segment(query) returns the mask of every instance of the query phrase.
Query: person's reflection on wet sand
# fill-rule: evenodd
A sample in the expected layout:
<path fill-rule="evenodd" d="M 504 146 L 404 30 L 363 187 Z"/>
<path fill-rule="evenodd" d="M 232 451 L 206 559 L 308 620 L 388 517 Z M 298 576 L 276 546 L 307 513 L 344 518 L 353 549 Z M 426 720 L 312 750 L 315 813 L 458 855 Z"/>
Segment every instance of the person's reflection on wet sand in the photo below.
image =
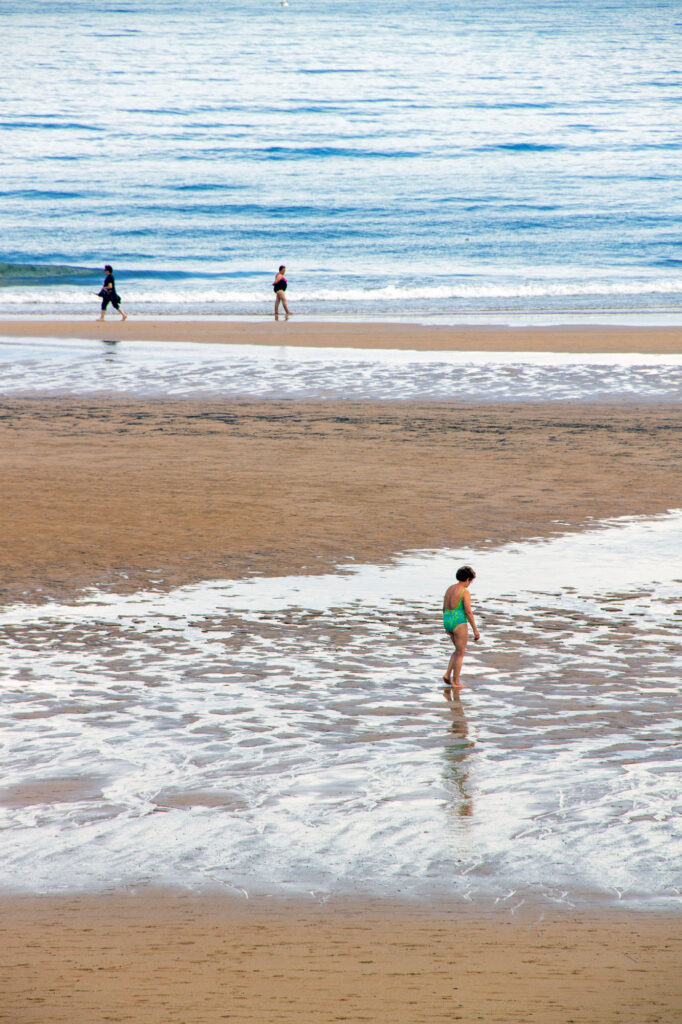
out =
<path fill-rule="evenodd" d="M 452 721 L 448 731 L 453 734 L 454 739 L 445 741 L 443 751 L 447 766 L 447 779 L 455 783 L 456 791 L 452 806 L 458 817 L 471 817 L 473 813 L 473 799 L 470 789 L 466 760 L 475 743 L 469 739 L 469 728 L 459 694 L 447 688 L 449 707 L 452 714 Z"/>
<path fill-rule="evenodd" d="M 104 355 L 105 361 L 110 362 L 114 360 L 111 358 L 117 354 L 115 350 L 118 343 L 117 340 L 109 339 L 101 339 L 104 346 Z"/>

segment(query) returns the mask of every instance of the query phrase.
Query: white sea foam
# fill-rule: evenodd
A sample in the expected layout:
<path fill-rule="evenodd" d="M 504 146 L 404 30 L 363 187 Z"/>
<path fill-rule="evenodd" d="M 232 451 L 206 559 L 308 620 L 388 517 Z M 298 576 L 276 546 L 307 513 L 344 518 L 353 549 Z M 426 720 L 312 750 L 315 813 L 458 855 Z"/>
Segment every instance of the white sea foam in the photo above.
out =
<path fill-rule="evenodd" d="M 496 550 L 413 553 L 388 566 L 345 566 L 335 575 L 211 582 L 166 593 L 146 592 L 126 598 L 91 593 L 75 606 L 9 607 L 0 617 L 5 781 L 0 793 L 0 885 L 7 891 L 99 890 L 148 883 L 259 893 L 305 892 L 500 899 L 514 887 L 522 898 L 574 905 L 596 900 L 642 907 L 673 907 L 679 902 L 679 797 L 675 732 L 682 656 L 675 616 L 681 599 L 682 512 L 647 520 L 627 519 L 598 525 L 583 533 L 515 544 Z M 462 703 L 445 704 L 437 683 L 450 650 L 439 624 L 439 598 L 459 561 L 471 561 L 479 572 L 472 593 L 484 640 L 468 651 Z"/>
<path fill-rule="evenodd" d="M 307 311 L 319 304 L 323 309 L 327 304 L 349 305 L 354 308 L 373 307 L 389 304 L 397 310 L 418 302 L 445 302 L 453 300 L 515 300 L 529 298 L 574 299 L 587 296 L 607 303 L 610 298 L 634 296 L 643 297 L 665 296 L 678 305 L 682 299 L 682 275 L 671 275 L 660 279 L 612 281 L 601 279 L 571 281 L 461 282 L 433 285 L 386 285 L 382 287 L 356 287 L 345 285 L 333 288 L 306 283 L 290 291 L 290 300 L 305 304 Z M 258 309 L 271 301 L 272 289 L 259 281 L 247 286 L 236 286 L 230 281 L 208 286 L 202 281 L 190 286 L 151 286 L 134 280 L 127 283 L 119 281 L 119 289 L 125 294 L 125 305 L 130 309 L 181 310 L 185 311 L 202 310 L 206 307 Z M 47 293 L 46 287 L 8 287 L 0 290 L 0 311 L 44 309 L 47 298 L 51 308 L 79 309 L 96 306 L 94 298 L 85 288 L 71 285 L 52 285 Z"/>

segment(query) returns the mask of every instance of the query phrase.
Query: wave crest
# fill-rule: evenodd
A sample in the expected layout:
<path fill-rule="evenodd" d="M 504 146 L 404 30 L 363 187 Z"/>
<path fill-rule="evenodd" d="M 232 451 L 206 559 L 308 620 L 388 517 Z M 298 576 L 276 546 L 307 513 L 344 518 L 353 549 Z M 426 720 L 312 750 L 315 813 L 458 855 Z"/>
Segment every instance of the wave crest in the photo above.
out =
<path fill-rule="evenodd" d="M 298 288 L 293 281 L 290 293 L 298 302 L 333 304 L 355 303 L 363 306 L 389 303 L 396 305 L 418 301 L 499 300 L 533 300 L 590 297 L 595 299 L 634 296 L 669 296 L 676 301 L 682 300 L 682 276 L 648 281 L 527 282 L 509 283 L 474 282 L 431 285 L 368 287 L 342 286 L 332 289 L 305 283 Z M 128 282 L 121 275 L 117 280 L 118 290 L 128 303 L 173 308 L 181 307 L 261 303 L 272 298 L 271 280 L 244 283 L 237 287 L 227 280 L 224 286 L 207 286 L 204 280 L 193 286 L 152 287 L 133 278 Z M 42 279 L 43 286 L 49 283 L 49 276 L 37 273 L 25 287 L 17 276 L 11 280 L 12 287 L 4 287 L 0 295 L 2 306 L 26 307 L 45 302 L 45 288 L 29 287 Z M 72 283 L 62 284 L 63 280 L 76 275 L 74 268 L 63 268 L 66 272 L 60 280 L 53 273 L 55 287 L 49 291 L 50 304 L 67 307 L 91 302 L 92 285 L 79 287 Z"/>
<path fill-rule="evenodd" d="M 83 279 L 85 275 L 89 277 L 98 272 L 90 268 L 58 264 L 20 264 L 0 261 L 0 287 L 5 287 L 9 285 L 34 284 L 40 281 L 47 283 L 73 279 Z"/>

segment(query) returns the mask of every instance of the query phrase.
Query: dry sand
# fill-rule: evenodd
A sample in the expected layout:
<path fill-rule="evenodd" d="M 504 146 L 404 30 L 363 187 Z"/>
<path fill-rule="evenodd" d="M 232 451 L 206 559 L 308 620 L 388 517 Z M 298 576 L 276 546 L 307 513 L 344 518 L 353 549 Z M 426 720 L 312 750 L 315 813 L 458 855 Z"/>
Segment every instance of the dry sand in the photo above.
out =
<path fill-rule="evenodd" d="M 673 406 L 542 404 L 472 406 L 452 404 L 143 401 L 62 398 L 46 400 L 9 399 L 0 405 L 0 568 L 3 599 L 68 594 L 88 584 L 130 590 L 154 582 L 169 586 L 257 571 L 271 574 L 326 569 L 345 559 L 377 561 L 409 549 L 473 546 L 546 535 L 608 516 L 658 513 L 681 505 L 679 410 Z"/>
<path fill-rule="evenodd" d="M 520 919 L 509 915 L 483 916 L 466 909 L 433 909 L 347 902 L 334 904 L 229 901 L 226 897 L 155 895 L 4 900 L 0 922 L 0 987 L 4 993 L 0 1021 L 12 1024 L 99 1024 L 109 1020 L 142 1024 L 199 1024 L 228 1021 L 262 1024 L 326 1024 L 333 1021 L 429 1024 L 454 1021 L 517 1024 L 671 1024 L 682 1020 L 682 974 L 679 970 L 682 924 L 679 918 L 639 914 L 541 916 L 539 910 Z"/>
<path fill-rule="evenodd" d="M 682 353 L 682 327 L 585 326 L 543 327 L 439 326 L 397 323 L 332 323 L 300 322 L 294 317 L 287 321 L 263 317 L 233 321 L 208 320 L 140 319 L 130 316 L 124 324 L 117 317 L 102 323 L 82 320 L 24 319 L 0 319 L 0 336 L 183 342 L 361 348 L 437 351 L 515 351 L 599 353 Z"/>

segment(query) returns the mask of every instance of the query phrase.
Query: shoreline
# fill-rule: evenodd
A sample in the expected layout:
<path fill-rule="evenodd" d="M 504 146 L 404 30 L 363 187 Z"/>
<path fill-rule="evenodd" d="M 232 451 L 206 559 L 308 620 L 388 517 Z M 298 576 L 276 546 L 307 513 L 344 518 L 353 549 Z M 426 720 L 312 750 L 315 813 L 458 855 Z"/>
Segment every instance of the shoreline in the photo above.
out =
<path fill-rule="evenodd" d="M 377 322 L 297 322 L 295 317 L 287 321 L 244 321 L 136 319 L 130 315 L 127 321 L 37 320 L 0 319 L 0 338 L 54 338 L 101 341 L 106 340 L 141 342 L 189 343 L 305 347 L 414 350 L 424 351 L 607 353 L 682 354 L 682 327 L 584 326 L 527 327 L 449 326 Z"/>
<path fill-rule="evenodd" d="M 335 1019 L 385 1021 L 394 1024 L 428 1024 L 441 1019 L 538 1024 L 639 1024 L 643 1021 L 681 1021 L 682 991 L 679 973 L 682 919 L 675 915 L 623 912 L 482 913 L 474 907 L 446 906 L 435 908 L 357 900 L 333 900 L 323 905 L 312 901 L 244 900 L 222 896 L 142 892 L 101 897 L 0 897 L 0 931 L 4 952 L 0 975 L 5 997 L 0 1020 L 38 1024 L 95 1024 L 113 1019 L 159 1024 L 171 1018 L 201 1024 L 228 1019 L 245 1024 L 274 1020 L 318 1024 Z"/>

